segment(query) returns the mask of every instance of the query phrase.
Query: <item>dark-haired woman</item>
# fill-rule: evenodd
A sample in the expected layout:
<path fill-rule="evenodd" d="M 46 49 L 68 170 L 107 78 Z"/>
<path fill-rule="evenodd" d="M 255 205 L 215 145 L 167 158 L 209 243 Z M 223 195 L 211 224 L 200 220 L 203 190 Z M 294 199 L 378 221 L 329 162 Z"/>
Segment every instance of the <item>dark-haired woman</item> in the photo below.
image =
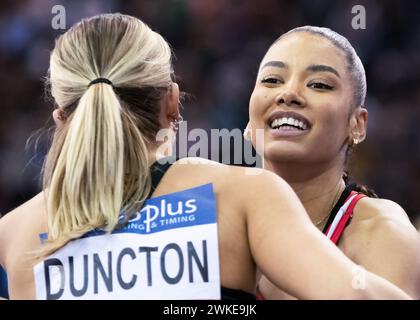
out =
<path fill-rule="evenodd" d="M 255 87 L 250 100 L 250 119 L 245 136 L 252 140 L 258 152 L 264 156 L 264 167 L 285 179 L 292 187 L 302 202 L 314 225 L 338 246 L 354 262 L 394 283 L 415 298 L 420 298 L 420 257 L 419 236 L 403 209 L 393 201 L 378 198 L 365 187 L 349 183 L 345 171 L 345 165 L 349 152 L 365 139 L 368 116 L 367 110 L 364 106 L 366 94 L 366 78 L 362 63 L 348 40 L 330 29 L 310 26 L 293 29 L 279 38 L 269 49 L 261 62 Z M 259 284 L 260 296 L 271 299 L 293 298 L 280 290 L 263 276 Z M 256 129 L 264 130 L 264 147 L 256 145 Z M 357 269 L 354 276 L 363 284 L 363 269 Z"/>

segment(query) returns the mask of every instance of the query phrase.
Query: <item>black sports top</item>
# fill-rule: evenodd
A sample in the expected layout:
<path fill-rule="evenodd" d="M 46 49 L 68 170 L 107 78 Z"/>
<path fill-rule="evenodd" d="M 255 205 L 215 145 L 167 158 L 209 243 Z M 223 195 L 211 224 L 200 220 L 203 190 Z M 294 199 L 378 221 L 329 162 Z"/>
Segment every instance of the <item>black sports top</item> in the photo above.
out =
<path fill-rule="evenodd" d="M 152 188 L 149 194 L 148 198 L 150 198 L 162 179 L 165 174 L 172 164 L 178 159 L 174 157 L 168 157 L 160 160 L 161 162 L 155 161 L 151 167 Z M 245 291 L 237 289 L 233 289 L 224 287 L 221 287 L 221 300 L 257 300 L 255 295 Z"/>

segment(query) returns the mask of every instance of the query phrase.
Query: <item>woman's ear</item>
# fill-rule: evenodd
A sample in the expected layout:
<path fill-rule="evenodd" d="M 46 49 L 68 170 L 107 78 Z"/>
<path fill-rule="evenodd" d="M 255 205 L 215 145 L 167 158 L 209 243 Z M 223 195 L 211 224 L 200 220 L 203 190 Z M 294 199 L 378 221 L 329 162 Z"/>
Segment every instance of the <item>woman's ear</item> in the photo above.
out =
<path fill-rule="evenodd" d="M 180 95 L 179 88 L 178 84 L 174 82 L 175 83 L 172 83 L 170 88 L 168 92 L 166 107 L 166 115 L 168 119 L 178 119 L 178 118 L 180 114 L 179 108 L 180 102 Z"/>
<path fill-rule="evenodd" d="M 52 114 L 54 121 L 58 129 L 61 129 L 64 125 L 66 122 L 66 118 L 64 115 L 64 109 L 61 107 L 59 107 L 55 109 Z"/>
<path fill-rule="evenodd" d="M 166 95 L 162 101 L 159 119 L 160 124 L 161 128 L 167 128 L 171 126 L 180 116 L 179 105 L 180 105 L 179 98 L 179 89 L 178 84 L 172 83 L 167 92 Z"/>
<path fill-rule="evenodd" d="M 351 117 L 350 130 L 350 141 L 352 141 L 356 144 L 357 144 L 365 140 L 366 136 L 368 120 L 368 113 L 367 109 L 362 106 L 359 106 L 354 112 L 352 118 Z"/>

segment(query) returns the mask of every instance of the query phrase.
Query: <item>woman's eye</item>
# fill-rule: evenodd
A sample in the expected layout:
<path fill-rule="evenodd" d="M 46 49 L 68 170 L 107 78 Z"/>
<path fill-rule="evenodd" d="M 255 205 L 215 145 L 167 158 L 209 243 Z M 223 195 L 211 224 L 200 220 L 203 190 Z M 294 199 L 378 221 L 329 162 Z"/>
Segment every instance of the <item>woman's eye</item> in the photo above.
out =
<path fill-rule="evenodd" d="M 333 87 L 324 83 L 318 82 L 314 83 L 312 83 L 308 85 L 308 87 L 321 90 L 332 90 L 333 88 Z"/>
<path fill-rule="evenodd" d="M 266 77 L 268 78 L 263 78 L 261 81 L 261 83 L 278 84 L 282 83 L 284 82 L 280 79 L 271 77 Z"/>

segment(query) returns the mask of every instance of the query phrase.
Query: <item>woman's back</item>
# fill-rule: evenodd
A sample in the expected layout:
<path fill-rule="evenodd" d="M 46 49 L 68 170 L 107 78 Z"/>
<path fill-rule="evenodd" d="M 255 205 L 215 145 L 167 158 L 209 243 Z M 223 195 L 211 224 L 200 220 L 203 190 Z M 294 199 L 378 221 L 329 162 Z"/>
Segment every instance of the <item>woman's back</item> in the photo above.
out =
<path fill-rule="evenodd" d="M 216 203 L 218 236 L 220 254 L 221 282 L 222 286 L 235 289 L 240 289 L 251 293 L 255 292 L 255 267 L 246 236 L 246 225 L 242 195 L 247 184 L 233 182 L 245 181 L 247 177 L 245 168 L 227 166 L 214 163 L 210 165 L 185 163 L 181 160 L 174 164 L 164 176 L 154 192 L 152 197 L 156 197 L 190 189 L 211 183 L 214 188 Z M 10 296 L 12 298 L 34 298 L 35 294 L 33 272 L 32 273 L 33 263 L 30 259 L 32 253 L 39 249 L 41 244 L 40 234 L 47 232 L 46 217 L 43 192 L 16 209 L 1 220 L 0 229 L 2 259 L 8 272 Z M 248 175 L 248 179 L 253 177 Z"/>

